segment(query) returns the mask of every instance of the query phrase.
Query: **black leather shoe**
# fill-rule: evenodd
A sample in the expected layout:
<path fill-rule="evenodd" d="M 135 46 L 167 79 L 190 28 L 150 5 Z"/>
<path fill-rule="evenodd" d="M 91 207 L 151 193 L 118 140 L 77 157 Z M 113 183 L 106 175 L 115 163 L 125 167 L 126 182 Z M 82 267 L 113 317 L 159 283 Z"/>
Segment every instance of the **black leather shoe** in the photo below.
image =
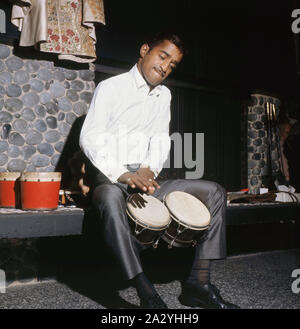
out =
<path fill-rule="evenodd" d="M 165 303 L 158 294 L 157 294 L 152 297 L 146 300 L 144 299 L 141 300 L 141 305 L 139 306 L 143 309 L 168 309 L 167 305 Z"/>
<path fill-rule="evenodd" d="M 206 284 L 194 284 L 185 283 L 183 286 L 182 293 L 179 297 L 179 301 L 184 305 L 194 307 L 200 307 L 212 309 L 239 309 L 240 307 L 233 304 L 225 301 L 220 295 L 219 291 L 214 285 L 210 283 Z"/>

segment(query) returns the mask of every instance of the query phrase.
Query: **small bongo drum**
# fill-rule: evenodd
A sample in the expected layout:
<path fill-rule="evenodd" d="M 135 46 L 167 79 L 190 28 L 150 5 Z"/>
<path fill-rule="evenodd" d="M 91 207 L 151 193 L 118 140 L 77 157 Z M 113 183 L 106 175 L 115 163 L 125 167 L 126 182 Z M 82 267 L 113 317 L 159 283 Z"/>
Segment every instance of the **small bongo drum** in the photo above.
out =
<path fill-rule="evenodd" d="M 21 197 L 21 205 L 22 209 L 27 210 L 52 210 L 58 208 L 59 193 L 61 177 L 61 172 L 26 172 L 22 174 L 20 179 Z"/>
<path fill-rule="evenodd" d="M 15 208 L 19 200 L 19 191 L 17 179 L 21 176 L 21 172 L 1 172 L 0 175 L 0 207 L 13 208 Z"/>
<path fill-rule="evenodd" d="M 206 230 L 209 226 L 211 218 L 209 211 L 201 201 L 189 193 L 178 191 L 174 191 L 165 195 L 163 201 L 170 213 L 172 219 L 171 223 L 162 236 L 162 239 L 168 243 L 169 249 L 173 246 L 178 247 L 182 247 L 195 246 L 197 236 L 200 235 L 201 231 Z"/>
<path fill-rule="evenodd" d="M 168 210 L 161 201 L 153 197 L 146 194 L 134 193 L 127 198 L 127 206 L 126 211 L 129 217 L 129 223 L 133 230 L 133 234 L 139 241 L 145 245 L 153 245 L 154 248 L 157 247 L 158 242 L 161 235 L 171 222 L 171 218 Z"/>

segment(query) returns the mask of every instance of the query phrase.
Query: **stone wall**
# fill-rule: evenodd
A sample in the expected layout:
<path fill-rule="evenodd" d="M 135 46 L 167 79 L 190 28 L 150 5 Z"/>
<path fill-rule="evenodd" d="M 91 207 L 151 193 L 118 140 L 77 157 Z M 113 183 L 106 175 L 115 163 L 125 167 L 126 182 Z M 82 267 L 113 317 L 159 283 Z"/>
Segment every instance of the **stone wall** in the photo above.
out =
<path fill-rule="evenodd" d="M 13 55 L 13 48 L 5 45 L 0 45 L 0 171 L 54 171 L 65 142 L 72 125 L 76 118 L 85 114 L 92 97 L 95 86 L 94 79 L 94 70 L 72 70 L 54 66 L 53 62 L 33 60 L 25 60 Z"/>
<path fill-rule="evenodd" d="M 95 88 L 95 79 L 94 65 L 90 64 L 89 69 L 79 69 L 75 70 L 55 65 L 52 61 L 25 59 L 14 55 L 14 48 L 0 43 L 0 171 L 54 171 L 59 159 L 72 125 L 76 119 L 86 113 Z M 37 276 L 37 239 L 1 239 L 0 244 L 0 268 L 6 272 L 8 286 L 21 282 L 28 282 L 35 281 Z"/>
<path fill-rule="evenodd" d="M 267 119 L 266 110 L 266 102 L 275 104 L 277 117 L 278 116 L 280 100 L 277 98 L 259 94 L 252 94 L 251 99 L 250 106 L 248 106 L 247 127 L 248 175 L 248 183 L 249 193 L 254 194 L 258 194 L 262 183 L 262 176 L 268 174 L 267 159 L 267 129 L 265 124 Z M 272 163 L 273 171 L 277 171 L 279 168 L 279 160 L 276 144 L 275 136 L 273 134 L 272 147 Z"/>
<path fill-rule="evenodd" d="M 5 270 L 6 280 L 6 286 L 9 287 L 21 284 L 31 283 L 36 282 L 39 274 L 39 267 L 38 260 L 39 254 L 37 246 L 37 239 L 0 239 L 0 269 Z"/>

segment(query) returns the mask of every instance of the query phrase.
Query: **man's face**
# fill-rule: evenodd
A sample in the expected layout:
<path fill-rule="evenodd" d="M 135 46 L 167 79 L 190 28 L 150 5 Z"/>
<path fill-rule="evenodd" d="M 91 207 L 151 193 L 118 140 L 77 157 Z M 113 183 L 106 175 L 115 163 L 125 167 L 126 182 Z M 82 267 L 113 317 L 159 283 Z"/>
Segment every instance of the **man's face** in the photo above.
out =
<path fill-rule="evenodd" d="M 183 55 L 177 47 L 177 46 L 168 40 L 164 40 L 164 41 L 154 47 L 150 50 L 147 44 L 142 45 L 140 52 L 140 57 L 138 63 L 138 68 L 140 72 L 148 84 L 153 87 L 160 84 L 163 80 L 167 78 L 169 75 L 176 67 L 182 59 Z"/>

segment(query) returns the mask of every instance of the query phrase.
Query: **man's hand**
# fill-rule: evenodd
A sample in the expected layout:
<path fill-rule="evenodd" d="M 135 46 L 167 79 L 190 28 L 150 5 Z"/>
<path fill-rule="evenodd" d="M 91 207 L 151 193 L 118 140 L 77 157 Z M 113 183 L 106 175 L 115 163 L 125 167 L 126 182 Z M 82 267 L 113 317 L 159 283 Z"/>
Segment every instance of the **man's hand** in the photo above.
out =
<path fill-rule="evenodd" d="M 154 175 L 153 171 L 152 171 L 148 168 L 139 168 L 136 173 L 141 177 L 142 177 L 152 184 L 148 190 L 150 194 L 154 193 L 155 189 L 156 188 L 160 188 L 159 184 L 154 180 Z"/>
<path fill-rule="evenodd" d="M 144 192 L 147 192 L 151 194 L 155 192 L 155 188 L 160 188 L 159 184 L 154 180 L 154 174 L 150 169 L 146 168 L 141 168 L 135 173 L 133 173 L 127 172 L 121 175 L 118 180 L 121 183 L 127 184 L 132 188 L 136 188 L 136 187 L 140 189 Z"/>
<path fill-rule="evenodd" d="M 153 171 L 152 171 L 148 168 L 140 168 L 135 172 L 139 175 L 142 176 L 147 179 L 149 180 L 150 179 L 154 179 L 154 175 Z"/>

